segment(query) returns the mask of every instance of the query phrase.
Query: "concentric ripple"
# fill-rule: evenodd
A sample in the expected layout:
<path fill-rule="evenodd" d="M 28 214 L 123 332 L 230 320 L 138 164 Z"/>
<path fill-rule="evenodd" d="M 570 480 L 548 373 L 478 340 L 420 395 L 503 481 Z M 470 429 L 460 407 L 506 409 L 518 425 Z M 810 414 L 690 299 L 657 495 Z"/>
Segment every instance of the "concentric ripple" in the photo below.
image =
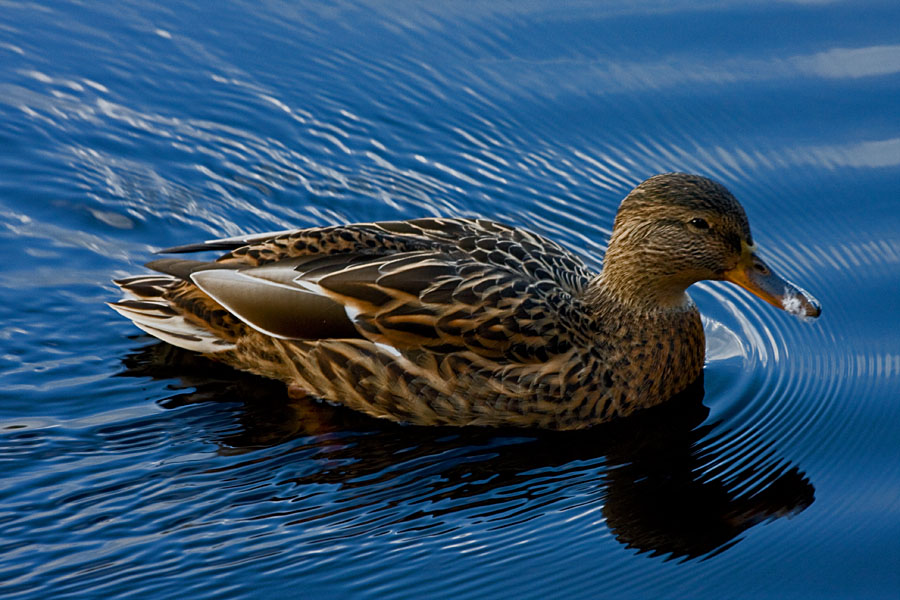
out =
<path fill-rule="evenodd" d="M 897 345 L 900 278 L 900 215 L 896 208 L 898 170 L 896 6 L 886 3 L 860 11 L 851 3 L 724 4 L 714 9 L 693 2 L 515 3 L 217 3 L 73 3 L 57 0 L 35 4 L 5 3 L 0 31 L 0 409 L 0 594 L 5 598 L 82 597 L 310 598 L 893 597 L 897 591 L 896 532 L 900 517 L 900 352 Z M 703 384 L 656 410 L 582 435 L 551 435 L 528 431 L 418 429 L 384 424 L 329 405 L 286 399 L 282 386 L 232 371 L 142 337 L 102 305 L 116 296 L 108 279 L 137 271 L 156 248 L 233 234 L 341 222 L 443 215 L 484 216 L 524 226 L 558 241 L 599 269 L 618 202 L 638 181 L 672 169 L 702 173 L 722 181 L 744 203 L 762 256 L 786 278 L 809 290 L 824 305 L 821 319 L 805 324 L 726 283 L 700 283 L 690 291 L 704 315 L 708 353 Z"/>

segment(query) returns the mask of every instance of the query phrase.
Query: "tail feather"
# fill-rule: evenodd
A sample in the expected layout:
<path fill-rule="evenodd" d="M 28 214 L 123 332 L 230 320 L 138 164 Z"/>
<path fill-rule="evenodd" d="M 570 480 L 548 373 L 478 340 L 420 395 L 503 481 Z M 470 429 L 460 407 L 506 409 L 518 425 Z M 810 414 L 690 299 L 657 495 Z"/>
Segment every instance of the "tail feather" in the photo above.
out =
<path fill-rule="evenodd" d="M 124 299 L 114 303 L 106 303 L 115 311 L 129 319 L 138 327 L 154 337 L 178 347 L 205 354 L 211 354 L 232 349 L 235 345 L 210 331 L 190 322 L 163 297 L 170 284 L 179 281 L 174 277 L 156 274 L 130 277 L 114 281 L 124 290 L 138 299 Z"/>
<path fill-rule="evenodd" d="M 170 285 L 178 280 L 170 275 L 157 274 L 138 275 L 114 280 L 112 281 L 123 290 L 138 298 L 159 298 L 163 297 Z"/>
<path fill-rule="evenodd" d="M 227 269 L 233 269 L 233 265 L 227 263 L 191 260 L 183 259 L 158 259 L 145 264 L 146 267 L 163 274 L 184 280 L 189 280 L 191 275 L 198 270 Z M 161 277 L 158 273 L 156 276 Z"/>

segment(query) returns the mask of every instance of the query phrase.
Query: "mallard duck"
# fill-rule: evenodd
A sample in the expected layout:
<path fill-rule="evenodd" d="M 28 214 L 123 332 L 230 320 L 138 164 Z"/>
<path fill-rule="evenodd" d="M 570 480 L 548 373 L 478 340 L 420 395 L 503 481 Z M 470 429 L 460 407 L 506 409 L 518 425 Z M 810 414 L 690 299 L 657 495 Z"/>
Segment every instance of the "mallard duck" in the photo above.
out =
<path fill-rule="evenodd" d="M 155 260 L 145 265 L 156 272 L 115 281 L 133 297 L 109 305 L 152 336 L 240 369 L 285 382 L 291 396 L 310 395 L 378 417 L 419 425 L 475 425 L 536 427 L 563 430 L 586 428 L 660 403 L 688 387 L 702 372 L 706 344 L 699 312 L 685 290 L 699 280 L 730 280 L 777 307 L 804 317 L 818 317 L 821 308 L 812 296 L 776 275 L 758 256 L 743 207 L 723 185 L 697 175 L 671 173 L 651 177 L 632 190 L 619 206 L 602 271 L 595 273 L 577 256 L 554 242 L 526 230 L 483 219 L 435 218 L 319 227 L 216 240 L 163 250 L 167 253 L 226 251 L 214 262 L 176 259 Z"/>

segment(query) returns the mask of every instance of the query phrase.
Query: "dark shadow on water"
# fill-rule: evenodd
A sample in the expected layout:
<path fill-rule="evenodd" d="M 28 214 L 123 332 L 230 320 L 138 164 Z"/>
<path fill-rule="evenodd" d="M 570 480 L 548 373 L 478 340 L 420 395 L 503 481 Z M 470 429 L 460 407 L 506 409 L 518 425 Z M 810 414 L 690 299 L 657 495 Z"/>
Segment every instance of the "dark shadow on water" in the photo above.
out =
<path fill-rule="evenodd" d="M 800 513 L 814 502 L 814 487 L 802 471 L 765 451 L 742 452 L 727 456 L 719 449 L 743 433 L 705 422 L 710 411 L 704 406 L 702 380 L 675 400 L 630 418 L 584 432 L 559 433 L 519 430 L 428 428 L 395 425 L 317 401 L 289 399 L 282 384 L 241 373 L 165 344 L 153 344 L 125 358 L 123 376 L 178 380 L 172 387 L 181 391 L 160 402 L 166 409 L 201 403 L 237 403 L 239 424 L 214 440 L 225 454 L 236 454 L 296 441 L 306 456 L 326 457 L 314 471 L 292 480 L 296 485 L 337 484 L 363 498 L 372 487 L 398 494 L 412 481 L 425 481 L 411 493 L 428 497 L 416 513 L 439 517 L 464 509 L 503 510 L 518 493 L 532 509 L 550 501 L 528 487 L 529 480 L 540 480 L 545 491 L 547 479 L 553 479 L 557 496 L 569 478 L 588 475 L 607 524 L 616 539 L 627 547 L 672 559 L 709 558 L 732 547 L 746 530 L 763 522 Z M 295 523 L 313 519 L 299 516 Z M 407 498 L 414 505 L 419 498 Z"/>

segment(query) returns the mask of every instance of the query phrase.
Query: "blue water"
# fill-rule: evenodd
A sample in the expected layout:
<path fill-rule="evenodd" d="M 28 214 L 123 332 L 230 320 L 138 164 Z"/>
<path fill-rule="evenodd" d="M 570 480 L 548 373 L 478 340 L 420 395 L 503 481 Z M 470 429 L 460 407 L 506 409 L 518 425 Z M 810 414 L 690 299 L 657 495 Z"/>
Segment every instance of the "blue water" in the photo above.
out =
<path fill-rule="evenodd" d="M 0 5 L 0 413 L 0 594 L 5 598 L 85 597 L 300 598 L 648 598 L 896 598 L 900 587 L 900 292 L 900 6 L 893 2 L 754 2 L 452 3 L 129 2 L 81 3 L 54 1 Z M 102 304 L 119 297 L 109 279 L 138 272 L 156 248 L 241 233 L 344 222 L 440 215 L 484 216 L 525 226 L 563 243 L 599 267 L 618 201 L 641 179 L 670 169 L 702 173 L 726 184 L 743 202 L 764 257 L 823 302 L 823 318 L 804 324 L 726 284 L 700 283 L 691 292 L 706 317 L 709 359 L 702 388 L 659 411 L 584 435 L 397 427 L 308 400 L 290 400 L 281 386 L 226 369 L 154 342 Z"/>

